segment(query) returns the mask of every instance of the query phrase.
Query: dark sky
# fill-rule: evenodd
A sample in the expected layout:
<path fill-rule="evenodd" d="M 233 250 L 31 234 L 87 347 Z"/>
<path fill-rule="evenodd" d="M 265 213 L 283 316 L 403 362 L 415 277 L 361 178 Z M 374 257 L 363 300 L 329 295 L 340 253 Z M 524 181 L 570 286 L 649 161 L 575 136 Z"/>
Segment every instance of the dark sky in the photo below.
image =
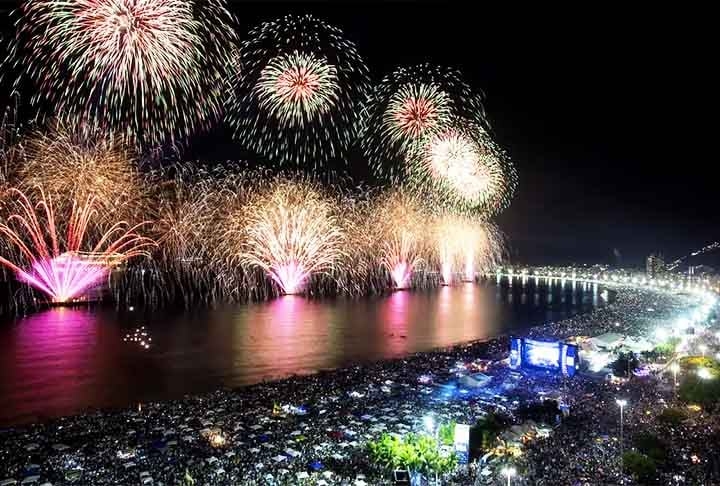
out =
<path fill-rule="evenodd" d="M 720 238 L 716 171 L 715 136 L 717 105 L 716 53 L 711 42 L 710 11 L 664 11 L 657 4 L 634 12 L 625 5 L 604 3 L 582 10 L 578 4 L 531 10 L 519 2 L 501 10 L 488 9 L 489 2 L 304 3 L 300 2 L 232 2 L 243 32 L 259 22 L 290 13 L 312 13 L 342 28 L 357 44 L 375 79 L 402 65 L 430 62 L 460 68 L 471 85 L 485 92 L 487 110 L 497 141 L 508 151 L 519 171 L 519 188 L 514 201 L 498 221 L 508 236 L 515 260 L 532 262 L 613 262 L 613 249 L 617 247 L 625 264 L 639 264 L 647 253 L 658 250 L 673 258 Z M 191 150 L 200 156 L 211 144 L 201 138 Z"/>

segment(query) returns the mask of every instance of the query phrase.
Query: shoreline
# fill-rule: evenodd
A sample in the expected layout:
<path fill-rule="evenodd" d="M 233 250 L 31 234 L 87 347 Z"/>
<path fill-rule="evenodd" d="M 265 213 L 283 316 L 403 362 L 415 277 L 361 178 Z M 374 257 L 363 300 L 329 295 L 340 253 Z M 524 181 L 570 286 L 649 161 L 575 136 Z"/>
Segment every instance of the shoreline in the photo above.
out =
<path fill-rule="evenodd" d="M 77 454 L 91 446 L 92 454 L 81 453 L 85 470 L 104 471 L 100 475 L 86 479 L 93 484 L 126 484 L 143 469 L 166 484 L 177 484 L 187 469 L 193 477 L 216 484 L 298 484 L 296 474 L 303 474 L 310 460 L 319 459 L 334 479 L 326 484 L 353 484 L 339 478 L 351 480 L 359 473 L 375 477 L 373 484 L 383 484 L 374 465 L 368 463 L 364 442 L 384 432 L 417 430 L 422 428 L 422 416 L 430 412 L 440 420 L 455 420 L 459 423 L 471 423 L 490 410 L 508 409 L 509 403 L 486 398 L 450 401 L 434 396 L 433 388 L 418 382 L 420 377 L 430 373 L 433 382 L 441 383 L 451 379 L 458 364 L 484 360 L 495 361 L 489 373 L 496 384 L 507 382 L 510 370 L 500 362 L 507 356 L 509 333 L 488 339 L 472 341 L 400 358 L 350 366 L 236 388 L 190 395 L 180 399 L 143 404 L 141 409 L 104 410 L 11 429 L 0 435 L 8 444 L 7 457 L 27 455 L 27 448 L 45 451 L 42 457 L 51 465 L 54 458 L 65 457 L 67 451 Z M 615 301 L 591 312 L 554 322 L 550 321 L 525 329 L 524 334 L 532 337 L 541 334 L 560 339 L 590 331 L 597 335 L 610 329 L 631 335 L 645 328 L 641 318 L 634 320 L 628 318 L 666 296 L 662 291 L 633 289 L 613 286 L 618 291 Z M 554 374 L 520 377 L 517 388 L 506 400 L 532 401 L 537 387 L 559 391 L 562 381 Z M 215 448 L 204 438 L 208 431 L 219 431 L 224 445 Z M 64 484 L 55 466 L 46 472 L 55 484 Z M 269 474 L 292 478 L 280 483 L 262 482 Z M 165 455 L 183 466 L 169 470 L 164 460 Z M 669 304 L 666 309 L 660 307 L 663 316 L 673 311 Z M 578 378 L 577 385 L 596 386 Z M 684 301 L 682 296 L 675 296 L 671 301 Z M 0 477 L 12 475 L 0 470 Z M 224 478 L 217 478 L 220 468 Z"/>
<path fill-rule="evenodd" d="M 22 420 L 0 425 L 0 434 L 5 430 L 20 429 L 37 425 L 49 426 L 58 421 L 96 414 L 114 414 L 121 413 L 135 407 L 140 403 L 144 406 L 179 401 L 196 397 L 208 396 L 217 392 L 242 393 L 249 389 L 254 390 L 267 385 L 280 386 L 287 381 L 295 381 L 320 376 L 330 375 L 354 368 L 365 368 L 396 363 L 413 359 L 421 359 L 427 355 L 438 355 L 458 352 L 467 348 L 477 353 L 482 353 L 480 347 L 501 344 L 507 348 L 511 336 L 515 334 L 525 335 L 559 321 L 542 320 L 532 323 L 513 332 L 505 332 L 489 337 L 458 342 L 450 345 L 436 347 L 400 356 L 376 359 L 370 358 L 335 367 L 315 369 L 288 375 L 267 378 L 256 382 L 230 387 L 214 387 L 205 391 L 189 392 L 179 396 L 168 398 L 153 399 L 146 402 L 137 402 L 126 404 L 84 408 L 75 413 L 53 416 L 34 416 L 28 420 Z M 601 306 L 594 307 L 588 311 L 579 310 L 563 320 L 582 315 L 587 317 L 613 304 L 616 298 L 611 298 Z M 102 301 L 91 304 L 78 302 L 78 307 L 112 310 L 112 304 Z M 421 294 L 443 289 L 439 287 L 434 289 L 418 289 Z M 12 321 L 24 319 L 28 315 L 17 317 Z M 141 308 L 134 311 L 142 312 Z M 390 293 L 382 297 L 389 297 Z"/>

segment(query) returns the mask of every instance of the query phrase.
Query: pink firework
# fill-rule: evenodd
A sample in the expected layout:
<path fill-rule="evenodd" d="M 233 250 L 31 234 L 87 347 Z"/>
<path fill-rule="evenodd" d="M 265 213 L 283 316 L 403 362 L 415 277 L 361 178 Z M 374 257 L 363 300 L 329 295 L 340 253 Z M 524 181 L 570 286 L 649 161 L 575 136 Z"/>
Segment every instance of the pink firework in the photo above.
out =
<path fill-rule="evenodd" d="M 408 287 L 411 275 L 412 275 L 412 269 L 406 261 L 398 261 L 393 267 L 391 271 L 391 275 L 396 289 L 404 289 Z"/>
<path fill-rule="evenodd" d="M 452 282 L 452 275 L 453 275 L 451 263 L 447 262 L 441 262 L 441 274 L 443 281 L 443 285 L 450 285 Z"/>
<path fill-rule="evenodd" d="M 10 193 L 16 195 L 19 211 L 9 216 L 6 223 L 0 223 L 0 235 L 4 237 L 8 246 L 15 249 L 20 261 L 16 262 L 0 256 L 0 263 L 15 272 L 17 279 L 30 285 L 46 294 L 55 303 L 67 302 L 81 297 L 89 290 L 99 285 L 112 268 L 135 256 L 146 255 L 146 250 L 156 244 L 151 240 L 141 236 L 135 232 L 142 224 L 131 227 L 125 222 L 116 222 L 96 238 L 96 243 L 92 245 L 87 242 L 91 224 L 97 216 L 92 196 L 83 204 L 74 203 L 67 224 L 65 239 L 61 238 L 51 200 L 42 193 L 42 199 L 34 206 L 25 194 L 15 188 Z"/>
<path fill-rule="evenodd" d="M 340 223 L 338 207 L 333 199 L 326 197 L 313 183 L 277 179 L 265 191 L 258 194 L 246 205 L 232 214 L 228 222 L 229 227 L 224 236 L 227 253 L 231 260 L 236 259 L 248 267 L 262 269 L 278 286 L 282 293 L 293 294 L 301 292 L 309 277 L 313 275 L 323 275 L 330 276 L 344 255 L 345 235 Z"/>
<path fill-rule="evenodd" d="M 310 273 L 304 270 L 303 266 L 294 261 L 291 261 L 285 264 L 279 264 L 269 271 L 269 274 L 274 281 L 283 289 L 284 293 L 290 295 L 298 293 L 302 288 L 304 281 L 308 278 Z"/>
<path fill-rule="evenodd" d="M 293 52 L 292 54 L 279 56 L 271 60 L 261 73 L 255 89 L 261 106 L 282 123 L 291 126 L 298 126 L 309 120 L 315 120 L 332 108 L 336 103 L 339 90 L 336 67 L 314 56 Z"/>
<path fill-rule="evenodd" d="M 421 265 L 425 263 L 427 253 L 428 233 L 427 217 L 422 210 L 419 201 L 412 196 L 400 190 L 396 190 L 385 195 L 379 202 L 374 211 L 374 225 L 378 232 L 378 241 L 377 245 L 380 252 L 380 264 L 390 273 L 395 289 L 403 289 L 410 286 L 412 274 Z"/>
<path fill-rule="evenodd" d="M 276 82 L 276 93 L 290 103 L 304 103 L 311 99 L 320 88 L 320 75 L 312 71 L 307 67 L 301 65 L 284 71 L 278 78 Z"/>
<path fill-rule="evenodd" d="M 475 276 L 474 257 L 474 253 L 471 247 L 466 250 L 465 259 L 464 280 L 468 282 L 474 281 Z"/>
<path fill-rule="evenodd" d="M 450 114 L 450 104 L 448 96 L 433 85 L 415 84 L 405 86 L 397 91 L 390 101 L 385 118 L 386 122 L 386 129 L 391 139 L 395 141 L 403 140 L 411 142 L 436 131 L 446 123 Z"/>

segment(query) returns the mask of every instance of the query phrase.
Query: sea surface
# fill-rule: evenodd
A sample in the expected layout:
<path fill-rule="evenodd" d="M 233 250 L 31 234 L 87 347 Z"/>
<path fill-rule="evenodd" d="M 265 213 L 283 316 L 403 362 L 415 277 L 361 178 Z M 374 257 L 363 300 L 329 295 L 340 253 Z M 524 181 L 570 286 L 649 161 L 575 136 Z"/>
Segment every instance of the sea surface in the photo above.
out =
<path fill-rule="evenodd" d="M 373 298 L 311 300 L 298 296 L 287 296 L 266 302 L 177 311 L 116 310 L 111 306 L 50 309 L 21 318 L 0 320 L 0 426 L 34 422 L 98 408 L 132 406 L 152 400 L 171 399 L 224 387 L 230 388 L 265 380 L 363 362 L 396 357 L 468 341 L 491 338 L 504 333 L 520 333 L 529 326 L 563 318 L 604 305 L 606 294 L 596 286 L 568 281 L 551 285 L 493 280 L 420 291 L 401 291 Z"/>

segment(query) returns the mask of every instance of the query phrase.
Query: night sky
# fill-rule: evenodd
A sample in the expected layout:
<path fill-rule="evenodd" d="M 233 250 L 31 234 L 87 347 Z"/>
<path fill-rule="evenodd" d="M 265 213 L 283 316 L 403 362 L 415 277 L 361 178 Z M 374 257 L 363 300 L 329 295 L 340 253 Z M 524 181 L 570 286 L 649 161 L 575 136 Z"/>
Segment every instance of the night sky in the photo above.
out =
<path fill-rule="evenodd" d="M 259 22 L 290 13 L 311 13 L 343 29 L 347 37 L 356 42 L 376 81 L 397 66 L 428 62 L 460 68 L 471 85 L 487 94 L 486 108 L 497 141 L 507 150 L 519 171 L 519 188 L 514 201 L 498 221 L 508 237 L 513 259 L 529 263 L 616 262 L 616 252 L 624 265 L 640 265 L 645 254 L 659 250 L 669 258 L 680 256 L 719 238 L 717 183 L 713 170 L 718 158 L 713 149 L 717 81 L 713 73 L 717 56 L 711 49 L 710 13 L 695 12 L 692 17 L 661 9 L 632 11 L 620 3 L 615 10 L 603 2 L 603 10 L 582 10 L 566 8 L 531 10 L 519 3 L 501 11 L 487 9 L 484 2 L 473 2 L 473 9 L 460 3 L 372 3 L 232 2 L 243 33 Z M 237 150 L 231 143 L 217 143 L 228 131 L 220 128 L 214 135 L 194 139 L 188 151 L 193 157 L 231 159 Z M 367 172 L 361 160 L 353 160 L 350 170 L 358 178 Z"/>

